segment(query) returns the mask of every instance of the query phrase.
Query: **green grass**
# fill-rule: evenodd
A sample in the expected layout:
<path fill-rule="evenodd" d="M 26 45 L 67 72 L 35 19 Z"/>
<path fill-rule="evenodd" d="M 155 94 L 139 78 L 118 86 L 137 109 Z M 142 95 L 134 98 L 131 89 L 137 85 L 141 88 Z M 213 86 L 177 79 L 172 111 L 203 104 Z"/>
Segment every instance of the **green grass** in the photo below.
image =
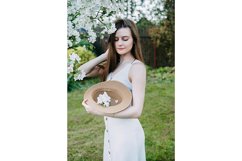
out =
<path fill-rule="evenodd" d="M 162 74 L 161 69 L 148 69 L 147 78 L 147 82 L 145 100 L 144 109 L 142 115 L 139 119 L 144 129 L 145 134 L 146 156 L 147 161 L 174 161 L 174 144 L 175 140 L 174 119 L 174 72 L 173 70 L 163 73 Z M 104 124 L 103 117 L 94 116 L 86 113 L 85 109 L 81 105 L 84 91 L 94 83 L 98 83 L 98 80 L 93 80 L 91 84 L 85 84 L 82 89 L 78 89 L 68 93 L 68 161 L 102 161 L 103 143 L 103 138 Z"/>

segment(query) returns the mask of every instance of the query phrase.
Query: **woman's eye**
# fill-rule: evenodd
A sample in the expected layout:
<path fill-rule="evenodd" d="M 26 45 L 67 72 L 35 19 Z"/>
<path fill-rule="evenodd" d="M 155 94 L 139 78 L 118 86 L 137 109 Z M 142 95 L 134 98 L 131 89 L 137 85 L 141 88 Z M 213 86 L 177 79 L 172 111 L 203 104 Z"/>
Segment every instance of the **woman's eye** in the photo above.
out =
<path fill-rule="evenodd" d="M 124 41 L 128 41 L 130 39 L 128 38 L 123 38 L 120 40 Z M 115 41 L 119 41 L 119 38 L 115 38 Z"/>
<path fill-rule="evenodd" d="M 123 37 L 122 40 L 124 41 L 128 41 L 129 38 L 127 37 Z"/>

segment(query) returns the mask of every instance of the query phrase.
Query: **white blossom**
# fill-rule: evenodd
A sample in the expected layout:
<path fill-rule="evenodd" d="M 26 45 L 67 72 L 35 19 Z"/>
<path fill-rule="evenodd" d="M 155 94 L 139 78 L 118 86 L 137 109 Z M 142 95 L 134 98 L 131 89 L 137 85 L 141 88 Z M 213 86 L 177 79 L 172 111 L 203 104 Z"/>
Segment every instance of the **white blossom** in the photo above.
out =
<path fill-rule="evenodd" d="M 73 53 L 69 55 L 67 65 L 67 74 L 69 74 L 73 76 L 74 76 L 74 81 L 81 80 L 82 80 L 86 77 L 86 73 L 83 69 L 77 68 L 76 67 L 80 65 L 79 63 L 81 59 L 77 54 Z"/>
<path fill-rule="evenodd" d="M 105 92 L 102 93 L 104 94 L 99 94 L 99 96 L 97 98 L 97 104 L 100 104 L 106 106 L 104 107 L 109 107 L 110 106 L 111 98 L 112 97 L 108 96 L 109 95 Z"/>
<path fill-rule="evenodd" d="M 111 13 L 115 15 L 116 14 L 122 12 L 124 12 L 124 0 L 115 1 L 105 0 L 88 0 L 90 1 L 82 0 L 68 0 L 67 25 L 67 39 L 68 47 L 71 47 L 79 43 L 83 38 L 79 30 L 84 28 L 87 32 L 88 36 L 88 41 L 94 43 L 97 37 L 97 36 L 95 32 L 94 33 L 94 28 L 98 26 L 104 30 L 106 31 L 104 32 L 100 31 L 101 36 L 106 33 L 110 34 L 111 33 L 115 32 L 116 30 L 113 23 L 114 17 L 109 15 Z"/>
<path fill-rule="evenodd" d="M 80 58 L 77 54 L 73 53 L 69 56 L 70 58 L 70 60 L 75 61 L 75 59 L 78 63 L 80 60 Z"/>
<path fill-rule="evenodd" d="M 74 76 L 74 80 L 76 81 L 79 80 L 83 80 L 86 76 L 86 72 L 83 70 L 78 70 L 78 74 L 77 72 Z"/>
<path fill-rule="evenodd" d="M 70 64 L 68 64 L 67 71 L 68 74 L 72 72 L 73 72 L 73 67 L 74 67 L 72 63 Z"/>
<path fill-rule="evenodd" d="M 68 46 L 72 46 L 73 45 L 71 41 L 70 40 L 66 41 L 68 42 Z"/>
<path fill-rule="evenodd" d="M 108 34 L 110 34 L 114 33 L 117 29 L 116 30 L 115 24 L 112 24 L 112 25 L 108 31 Z"/>

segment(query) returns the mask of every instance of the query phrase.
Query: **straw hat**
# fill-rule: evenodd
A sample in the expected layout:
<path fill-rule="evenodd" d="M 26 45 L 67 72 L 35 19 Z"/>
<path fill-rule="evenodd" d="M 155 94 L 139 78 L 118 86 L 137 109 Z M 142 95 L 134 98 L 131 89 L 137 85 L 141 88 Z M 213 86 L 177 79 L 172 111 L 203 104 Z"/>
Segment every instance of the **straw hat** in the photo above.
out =
<path fill-rule="evenodd" d="M 112 80 L 108 81 L 107 81 L 96 84 L 90 87 L 84 94 L 84 99 L 88 99 L 88 105 L 89 105 L 97 110 L 98 110 L 105 113 L 114 113 L 119 112 L 127 108 L 131 104 L 132 96 L 131 92 L 129 90 L 125 85 L 120 82 Z M 106 106 L 97 103 L 98 101 L 97 97 L 103 94 L 105 91 L 110 98 L 111 96 L 111 99 L 109 107 L 104 107 Z"/>

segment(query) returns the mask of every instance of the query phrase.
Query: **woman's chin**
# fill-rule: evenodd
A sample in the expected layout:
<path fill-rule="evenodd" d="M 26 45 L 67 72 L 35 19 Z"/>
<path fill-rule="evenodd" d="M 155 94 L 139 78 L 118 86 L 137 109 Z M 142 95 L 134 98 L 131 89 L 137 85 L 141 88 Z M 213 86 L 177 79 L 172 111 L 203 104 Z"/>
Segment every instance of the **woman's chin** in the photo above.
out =
<path fill-rule="evenodd" d="M 123 55 L 127 53 L 128 52 L 122 51 L 118 51 L 116 52 L 120 55 Z"/>

